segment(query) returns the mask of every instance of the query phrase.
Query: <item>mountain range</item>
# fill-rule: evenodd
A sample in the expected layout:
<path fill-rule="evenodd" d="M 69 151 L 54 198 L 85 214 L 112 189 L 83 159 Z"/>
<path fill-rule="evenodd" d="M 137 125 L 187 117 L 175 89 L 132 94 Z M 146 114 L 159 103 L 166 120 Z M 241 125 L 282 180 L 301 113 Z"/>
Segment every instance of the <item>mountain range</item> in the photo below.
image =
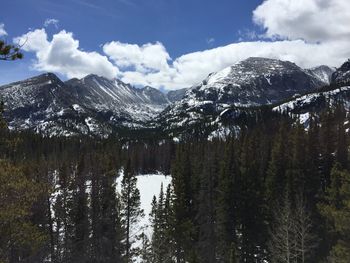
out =
<path fill-rule="evenodd" d="M 80 79 L 71 79 L 67 81 L 62 81 L 54 74 L 48 73 L 0 87 L 0 97 L 5 103 L 5 117 L 11 130 L 30 130 L 49 136 L 59 136 L 88 135 L 106 137 L 121 129 L 127 130 L 156 129 L 164 131 L 171 136 L 189 130 L 196 125 L 205 123 L 210 136 L 217 136 L 228 128 L 223 123 L 223 117 L 233 119 L 248 109 L 269 105 L 276 111 L 290 111 L 305 118 L 306 113 L 316 108 L 315 103 L 321 107 L 333 100 L 341 98 L 349 103 L 350 61 L 345 62 L 340 68 L 336 69 L 324 65 L 310 69 L 303 69 L 291 62 L 264 58 L 249 58 L 222 70 L 211 74 L 201 82 L 191 87 L 165 93 L 151 87 L 136 88 L 117 79 L 112 80 L 92 74 Z"/>

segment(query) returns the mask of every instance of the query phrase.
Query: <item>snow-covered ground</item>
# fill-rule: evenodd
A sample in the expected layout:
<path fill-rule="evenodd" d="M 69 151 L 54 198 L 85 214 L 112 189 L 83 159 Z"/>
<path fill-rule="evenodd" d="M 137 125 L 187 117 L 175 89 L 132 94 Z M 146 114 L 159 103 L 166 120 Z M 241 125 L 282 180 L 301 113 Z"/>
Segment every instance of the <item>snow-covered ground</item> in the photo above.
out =
<path fill-rule="evenodd" d="M 140 195 L 141 207 L 144 211 L 145 216 L 139 221 L 137 225 L 132 228 L 132 237 L 139 235 L 143 232 L 151 239 L 152 234 L 152 230 L 150 225 L 149 216 L 152 207 L 151 204 L 154 195 L 158 198 L 160 191 L 162 183 L 165 194 L 166 189 L 171 182 L 171 176 L 159 173 L 157 174 L 153 174 L 137 175 L 137 187 L 140 191 Z M 121 183 L 123 176 L 123 171 L 120 171 L 117 180 L 117 191 L 121 191 Z M 132 247 L 141 247 L 141 240 L 137 240 Z M 140 263 L 143 261 L 139 258 L 135 258 L 135 263 Z"/>
<path fill-rule="evenodd" d="M 137 187 L 140 191 L 141 207 L 144 211 L 145 216 L 141 219 L 138 225 L 135 230 L 139 234 L 143 232 L 148 235 L 149 238 L 151 238 L 151 231 L 149 219 L 149 215 L 151 211 L 151 205 L 154 194 L 158 198 L 160 192 L 161 184 L 163 183 L 164 194 L 166 189 L 171 182 L 171 177 L 160 173 L 158 174 L 153 174 L 137 175 Z M 120 189 L 123 173 L 120 173 L 120 175 L 117 179 L 117 188 L 120 192 Z"/>

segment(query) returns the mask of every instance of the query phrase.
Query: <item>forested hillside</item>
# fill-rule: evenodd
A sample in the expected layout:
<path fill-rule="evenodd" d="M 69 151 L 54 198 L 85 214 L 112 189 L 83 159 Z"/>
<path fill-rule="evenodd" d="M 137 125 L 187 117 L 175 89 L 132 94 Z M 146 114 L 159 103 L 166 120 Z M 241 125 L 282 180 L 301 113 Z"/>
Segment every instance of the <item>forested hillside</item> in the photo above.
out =
<path fill-rule="evenodd" d="M 350 262 L 350 178 L 348 149 L 349 139 L 348 135 L 349 121 L 343 103 L 324 110 L 320 114 L 311 117 L 308 129 L 287 115 L 268 111 L 253 118 L 237 136 L 209 141 L 189 137 L 183 141 L 176 143 L 172 140 L 157 141 L 156 136 L 148 139 L 125 141 L 114 138 L 97 140 L 89 137 L 48 138 L 30 133 L 17 133 L 7 131 L 5 122 L 1 121 L 0 168 L 0 262 L 214 262 Z M 152 202 L 151 223 L 153 234 L 149 236 L 142 232 L 132 234 L 143 212 L 140 206 L 140 193 L 136 186 L 136 175 L 157 172 L 172 175 L 172 185 L 167 189 L 159 189 L 160 193 Z M 121 192 L 116 191 L 117 178 L 124 175 L 121 181 Z"/>

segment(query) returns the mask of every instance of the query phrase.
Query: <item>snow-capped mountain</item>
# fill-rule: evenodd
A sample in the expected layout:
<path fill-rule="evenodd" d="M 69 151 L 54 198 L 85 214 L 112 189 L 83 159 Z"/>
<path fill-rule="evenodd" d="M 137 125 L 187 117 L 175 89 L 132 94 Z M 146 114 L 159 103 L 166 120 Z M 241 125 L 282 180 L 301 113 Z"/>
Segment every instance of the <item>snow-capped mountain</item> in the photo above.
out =
<path fill-rule="evenodd" d="M 332 82 L 338 84 L 343 84 L 349 82 L 350 82 L 350 58 L 348 61 L 344 63 L 341 67 L 334 72 L 332 76 Z"/>
<path fill-rule="evenodd" d="M 63 83 L 57 76 L 51 73 L 47 73 L 39 76 L 0 87 L 0 97 L 5 101 L 5 116 L 9 123 L 9 128 L 22 130 L 27 129 L 50 135 L 62 135 L 66 136 L 78 134 L 92 134 L 106 136 L 111 133 L 114 127 L 141 127 L 160 112 L 170 103 L 166 95 L 156 89 L 149 87 L 137 89 L 116 79 L 110 80 L 94 75 L 89 75 L 82 79 L 72 79 Z"/>
<path fill-rule="evenodd" d="M 169 103 L 167 96 L 158 90 L 151 87 L 145 87 L 141 89 L 138 89 L 117 79 L 111 80 L 94 75 L 89 75 L 82 79 L 73 79 L 66 82 L 67 87 L 68 86 L 79 105 L 96 110 L 100 112 L 112 112 L 115 118 L 120 117 L 130 119 L 130 122 L 145 122 L 152 118 L 165 108 Z"/>
<path fill-rule="evenodd" d="M 311 112 L 312 113 L 317 113 L 329 106 L 335 105 L 341 102 L 348 111 L 350 108 L 350 86 L 344 86 L 326 91 L 316 92 L 312 93 L 301 96 L 276 106 L 272 109 L 275 111 L 289 113 L 293 115 L 301 118 L 302 122 L 306 122 Z"/>
<path fill-rule="evenodd" d="M 174 130 L 180 131 L 189 130 L 193 127 L 203 125 L 204 129 L 214 130 L 219 136 L 228 133 L 224 123 L 231 122 L 240 116 L 264 105 L 281 105 L 276 109 L 284 110 L 287 106 L 279 104 L 289 100 L 289 110 L 297 114 L 303 114 L 315 107 L 324 107 L 327 103 L 320 103 L 321 99 L 326 97 L 328 101 L 340 97 L 349 102 L 348 88 L 341 88 L 338 92 L 339 86 L 350 86 L 350 60 L 335 71 L 327 66 L 322 66 L 310 69 L 303 69 L 291 62 L 262 58 L 249 58 L 210 75 L 199 84 L 187 89 L 171 91 L 166 94 L 152 87 L 136 88 L 117 79 L 110 80 L 96 75 L 89 75 L 81 79 L 73 79 L 63 82 L 51 72 L 30 79 L 6 85 L 0 87 L 0 97 L 5 103 L 5 116 L 9 123 L 9 128 L 22 130 L 29 129 L 43 134 L 65 136 L 84 134 L 88 135 L 107 136 L 120 128 L 125 129 L 157 128 L 171 135 Z M 234 130 L 240 127 L 233 125 Z"/>
<path fill-rule="evenodd" d="M 195 101 L 213 101 L 221 103 L 233 104 L 237 106 L 250 106 L 274 103 L 297 94 L 303 93 L 328 84 L 328 80 L 324 81 L 319 77 L 315 77 L 316 74 L 302 69 L 293 63 L 286 61 L 262 58 L 249 58 L 241 62 L 237 63 L 218 72 L 210 74 L 202 83 L 188 91 L 185 96 L 189 104 L 197 103 Z"/>
<path fill-rule="evenodd" d="M 333 73 L 337 70 L 334 68 L 332 68 L 325 65 L 323 65 L 309 69 L 306 70 L 307 74 L 308 73 L 317 79 L 318 79 L 322 82 L 328 85 L 331 83 Z"/>
<path fill-rule="evenodd" d="M 169 128 L 174 128 L 197 123 L 208 117 L 215 115 L 214 112 L 219 113 L 232 106 L 241 107 L 254 107 L 277 103 L 285 100 L 291 97 L 309 92 L 321 87 L 329 84 L 329 79 L 334 70 L 326 66 L 305 70 L 290 62 L 263 58 L 248 58 L 221 71 L 211 74 L 201 83 L 187 90 L 183 99 L 179 101 L 172 106 L 167 108 L 160 116 L 161 122 Z"/>
<path fill-rule="evenodd" d="M 182 88 L 184 89 L 181 89 L 170 91 L 167 93 L 167 97 L 170 102 L 173 103 L 177 101 L 179 101 L 183 98 L 185 94 L 188 89 L 186 88 Z"/>

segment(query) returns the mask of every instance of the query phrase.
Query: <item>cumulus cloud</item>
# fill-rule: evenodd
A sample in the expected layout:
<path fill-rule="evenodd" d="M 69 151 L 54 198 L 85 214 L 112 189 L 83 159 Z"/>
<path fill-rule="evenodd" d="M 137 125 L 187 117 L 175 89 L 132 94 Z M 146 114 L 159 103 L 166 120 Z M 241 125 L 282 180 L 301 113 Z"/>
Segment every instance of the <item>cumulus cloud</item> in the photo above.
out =
<path fill-rule="evenodd" d="M 253 21 L 262 28 L 262 32 L 241 31 L 241 42 L 183 55 L 172 60 L 163 44 L 158 42 L 139 45 L 114 41 L 104 44 L 103 49 L 104 55 L 94 52 L 85 52 L 79 49 L 79 42 L 73 38 L 72 33 L 62 31 L 54 35 L 50 41 L 44 28 L 32 31 L 16 40 L 28 38 L 25 50 L 35 52 L 37 59 L 35 67 L 40 70 L 59 72 L 70 77 L 81 77 L 86 74 L 93 73 L 111 78 L 118 77 L 126 82 L 137 85 L 149 85 L 157 88 L 174 89 L 189 87 L 203 80 L 209 73 L 221 70 L 226 67 L 252 56 L 272 58 L 291 61 L 302 67 L 307 68 L 324 64 L 331 66 L 338 66 L 350 57 L 350 29 L 349 25 L 350 17 L 350 6 L 347 0 L 266 0 L 253 11 Z"/>
<path fill-rule="evenodd" d="M 303 68 L 307 68 L 323 64 L 334 65 L 339 65 L 344 62 L 345 58 L 350 56 L 350 53 L 346 42 L 340 42 L 328 44 L 319 44 L 321 43 L 309 44 L 302 40 L 282 40 L 273 42 L 261 41 L 236 43 L 208 50 L 186 54 L 174 60 L 167 70 L 157 72 L 147 73 L 132 71 L 127 71 L 122 73 L 122 80 L 131 83 L 143 85 L 150 85 L 156 87 L 164 87 L 168 89 L 176 89 L 190 86 L 203 80 L 208 74 L 222 69 L 235 63 L 250 57 L 264 57 L 292 61 Z"/>
<path fill-rule="evenodd" d="M 0 23 L 0 38 L 2 36 L 6 36 L 7 34 L 7 32 L 5 30 L 5 25 L 2 23 Z"/>
<path fill-rule="evenodd" d="M 118 71 L 117 67 L 110 62 L 107 57 L 95 52 L 87 52 L 79 49 L 79 41 L 74 38 L 72 33 L 63 30 L 56 34 L 54 34 L 52 40 L 49 40 L 45 29 L 37 29 L 14 39 L 14 43 L 25 43 L 22 49 L 29 52 L 34 52 L 37 58 L 34 64 L 34 68 L 41 71 L 46 71 L 60 73 L 65 75 L 70 78 L 75 77 L 80 78 L 92 73 L 107 77 L 108 78 L 113 78 L 117 75 Z"/>
<path fill-rule="evenodd" d="M 46 19 L 44 23 L 44 27 L 48 27 L 49 25 L 53 25 L 57 28 L 58 28 L 59 22 L 59 20 L 53 18 L 50 18 Z"/>
<path fill-rule="evenodd" d="M 349 25 L 350 17 L 350 7 L 347 0 L 266 0 L 253 11 L 253 21 L 263 29 L 262 33 L 244 30 L 239 33 L 245 36 L 238 43 L 183 55 L 172 61 L 165 57 L 166 50 L 162 48 L 162 52 L 155 52 L 153 59 L 162 61 L 163 67 L 156 68 L 156 72 L 149 72 L 137 67 L 137 63 L 130 64 L 126 61 L 134 61 L 134 54 L 139 52 L 140 46 L 134 47 L 137 52 L 126 49 L 122 50 L 119 46 L 134 46 L 128 44 L 108 45 L 108 52 L 104 49 L 106 54 L 116 61 L 111 55 L 115 47 L 118 58 L 126 58 L 119 60 L 118 66 L 124 65 L 135 66 L 132 70 L 123 70 L 121 75 L 123 80 L 134 84 L 149 85 L 156 87 L 164 87 L 168 89 L 176 89 L 190 86 L 203 80 L 209 73 L 220 70 L 237 62 L 252 56 L 272 58 L 291 61 L 302 67 L 306 68 L 326 64 L 332 66 L 339 66 L 346 58 L 350 57 L 350 29 Z M 261 35 L 266 40 L 256 41 Z M 138 55 L 137 61 L 143 57 Z M 241 41 L 248 38 L 250 41 Z M 132 54 L 125 56 L 121 54 Z M 168 62 L 168 66 L 164 63 Z"/>
<path fill-rule="evenodd" d="M 103 50 L 105 54 L 109 56 L 115 63 L 118 67 L 123 68 L 133 67 L 137 72 L 150 72 L 163 70 L 167 70 L 169 66 L 168 63 L 170 57 L 164 46 L 159 41 L 154 44 L 149 43 L 141 46 L 135 44 L 131 44 L 123 43 L 116 41 L 112 41 L 114 42 L 107 43 L 103 46 Z"/>
<path fill-rule="evenodd" d="M 272 38 L 303 39 L 309 42 L 323 42 L 343 40 L 349 40 L 350 36 L 350 9 L 349 0 L 267 0 L 257 7 L 253 13 L 253 18 L 254 22 L 263 27 L 266 31 L 266 36 Z"/>

